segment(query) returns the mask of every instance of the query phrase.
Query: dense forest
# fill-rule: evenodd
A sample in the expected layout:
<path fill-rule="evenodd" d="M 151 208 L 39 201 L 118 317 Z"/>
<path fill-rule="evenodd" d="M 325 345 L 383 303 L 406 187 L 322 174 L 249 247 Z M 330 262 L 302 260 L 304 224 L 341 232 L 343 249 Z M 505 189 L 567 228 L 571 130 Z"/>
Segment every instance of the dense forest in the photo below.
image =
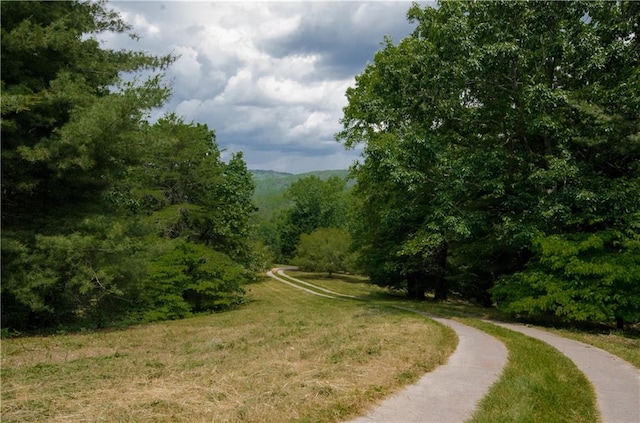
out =
<path fill-rule="evenodd" d="M 346 93 L 347 101 L 337 139 L 347 148 L 363 147 L 362 159 L 349 171 L 295 176 L 248 170 L 241 153 L 223 162 L 213 130 L 170 113 L 151 122 L 150 111 L 163 105 L 170 94 L 162 74 L 177 58 L 103 49 L 96 38 L 105 31 L 134 35 L 131 28 L 103 2 L 2 2 L 2 327 L 18 331 L 62 327 L 99 327 L 118 322 L 138 322 L 180 318 L 200 312 L 224 310 L 245 302 L 243 286 L 271 263 L 291 263 L 313 271 L 365 273 L 372 283 L 405 292 L 412 299 L 461 297 L 520 316 L 571 321 L 614 322 L 620 327 L 640 319 L 640 41 L 636 35 L 640 21 L 640 2 L 446 2 L 434 7 L 411 6 L 406 16 L 417 26 L 412 34 L 396 44 L 389 38 Z"/>
<path fill-rule="evenodd" d="M 428 290 L 439 300 L 454 292 L 521 316 L 558 318 L 575 321 L 637 322 L 640 316 L 640 42 L 637 32 L 640 24 L 640 3 L 634 2 L 449 2 L 423 8 L 414 3 L 407 17 L 417 25 L 413 33 L 396 45 L 389 39 L 347 92 L 348 102 L 337 138 L 347 147 L 364 146 L 363 161 L 353 168 L 356 198 L 353 238 L 363 268 L 374 283 L 406 290 L 413 298 L 422 298 Z"/>
<path fill-rule="evenodd" d="M 262 259 L 252 243 L 250 218 L 255 208 L 251 201 L 254 184 L 240 153 L 226 163 L 221 160 L 214 133 L 205 125 L 185 122 L 171 113 L 150 124 L 149 111 L 164 104 L 170 93 L 162 81 L 162 72 L 176 59 L 172 56 L 154 57 L 140 52 L 104 50 L 96 38 L 105 31 L 134 35 L 131 28 L 101 2 L 2 2 L 2 327 L 17 330 L 76 326 L 99 327 L 115 321 L 135 322 L 179 318 L 196 312 L 226 309 L 243 301 L 243 284 L 254 278 Z"/>

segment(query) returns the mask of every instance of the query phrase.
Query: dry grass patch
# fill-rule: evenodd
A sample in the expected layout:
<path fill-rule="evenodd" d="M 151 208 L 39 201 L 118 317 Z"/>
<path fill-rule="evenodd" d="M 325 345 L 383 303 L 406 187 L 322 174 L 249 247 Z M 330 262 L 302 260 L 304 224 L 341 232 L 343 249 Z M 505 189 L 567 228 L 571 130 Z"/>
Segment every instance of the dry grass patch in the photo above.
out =
<path fill-rule="evenodd" d="M 2 422 L 54 421 L 155 421 L 278 422 L 289 421 L 330 422 L 343 420 L 363 412 L 381 398 L 444 362 L 455 346 L 455 338 L 449 330 L 419 316 L 391 309 L 376 308 L 361 302 L 331 300 L 306 294 L 274 281 L 250 286 L 251 304 L 230 312 L 115 331 L 2 340 Z"/>

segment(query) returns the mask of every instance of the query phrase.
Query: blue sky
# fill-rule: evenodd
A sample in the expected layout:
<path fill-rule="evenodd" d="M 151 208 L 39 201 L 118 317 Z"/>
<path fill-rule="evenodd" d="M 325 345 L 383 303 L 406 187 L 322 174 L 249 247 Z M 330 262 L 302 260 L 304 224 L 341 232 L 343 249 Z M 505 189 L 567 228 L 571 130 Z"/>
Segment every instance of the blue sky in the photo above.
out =
<path fill-rule="evenodd" d="M 386 2 L 373 1 L 367 2 L 336 1 L 328 2 L 259 2 L 111 1 L 109 6 L 119 12 L 142 38 L 136 42 L 127 37 L 110 35 L 103 36 L 104 47 L 135 49 L 158 55 L 170 53 L 181 56 L 166 73 L 174 94 L 163 110 L 176 112 L 187 120 L 204 123 L 216 131 L 218 145 L 227 153 L 243 151 L 249 168 L 301 173 L 314 170 L 345 169 L 358 158 L 359 152 L 346 150 L 333 139 L 340 126 L 342 108 L 346 105 L 345 90 L 355 83 L 354 77 L 363 71 L 381 45 L 385 34 L 397 42 L 412 32 L 413 26 L 405 18 L 411 3 L 406 1 Z"/>

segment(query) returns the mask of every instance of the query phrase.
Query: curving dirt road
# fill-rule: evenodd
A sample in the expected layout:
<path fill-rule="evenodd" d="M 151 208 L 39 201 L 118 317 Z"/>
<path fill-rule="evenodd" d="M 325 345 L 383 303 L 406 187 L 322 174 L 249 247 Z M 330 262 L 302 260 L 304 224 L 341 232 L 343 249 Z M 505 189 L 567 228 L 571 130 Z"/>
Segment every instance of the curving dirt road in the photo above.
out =
<path fill-rule="evenodd" d="M 338 297 L 334 295 L 330 295 L 324 294 L 318 292 L 298 285 L 275 275 L 274 272 L 280 274 L 284 273 L 284 268 L 275 268 L 267 272 L 267 276 L 268 276 L 278 281 L 288 285 L 294 288 L 299 289 L 306 292 L 310 294 L 333 299 L 338 299 Z"/>
<path fill-rule="evenodd" d="M 360 299 L 357 297 L 344 294 L 329 290 L 296 278 L 289 276 L 284 273 L 285 270 L 297 270 L 297 267 L 282 267 L 280 268 L 274 268 L 267 272 L 267 275 L 275 279 L 294 287 L 313 294 L 336 299 L 343 298 Z M 275 275 L 282 276 L 294 281 L 297 283 L 293 284 Z M 298 285 L 297 284 L 301 284 L 313 288 L 314 290 L 307 289 Z M 325 294 L 317 293 L 318 290 L 327 293 Z"/>

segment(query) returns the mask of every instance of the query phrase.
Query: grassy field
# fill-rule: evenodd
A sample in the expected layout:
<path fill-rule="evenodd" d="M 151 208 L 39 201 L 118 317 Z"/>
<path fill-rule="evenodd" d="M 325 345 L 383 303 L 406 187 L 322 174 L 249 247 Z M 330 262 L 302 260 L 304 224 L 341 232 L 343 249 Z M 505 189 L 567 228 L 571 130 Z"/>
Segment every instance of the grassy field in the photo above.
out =
<path fill-rule="evenodd" d="M 510 359 L 504 374 L 482 402 L 473 422 L 597 421 L 593 392 L 585 378 L 567 358 L 540 341 L 467 317 L 499 318 L 496 312 L 452 300 L 442 304 L 407 302 L 367 283 L 362 277 L 287 271 L 291 276 L 339 293 L 361 297 L 369 301 L 337 300 L 317 297 L 272 280 L 248 286 L 250 304 L 230 312 L 119 330 L 2 340 L 1 374 L 2 378 L 2 422 L 53 421 L 103 421 L 330 422 L 343 421 L 362 413 L 386 396 L 445 361 L 457 342 L 451 331 L 419 316 L 390 307 L 401 305 L 457 319 L 498 337 L 509 349 Z M 640 339 L 618 334 L 606 335 L 556 329 L 559 334 L 603 348 L 638 366 L 640 362 Z"/>
<path fill-rule="evenodd" d="M 2 340 L 2 422 L 52 421 L 107 421 L 130 422 L 148 421 L 285 422 L 333 422 L 347 419 L 363 412 L 378 400 L 444 362 L 455 347 L 456 339 L 449 330 L 426 319 L 403 311 L 374 307 L 365 302 L 332 300 L 305 294 L 273 280 L 249 286 L 249 305 L 229 312 L 120 330 Z M 352 282 L 343 286 L 356 289 Z"/>

